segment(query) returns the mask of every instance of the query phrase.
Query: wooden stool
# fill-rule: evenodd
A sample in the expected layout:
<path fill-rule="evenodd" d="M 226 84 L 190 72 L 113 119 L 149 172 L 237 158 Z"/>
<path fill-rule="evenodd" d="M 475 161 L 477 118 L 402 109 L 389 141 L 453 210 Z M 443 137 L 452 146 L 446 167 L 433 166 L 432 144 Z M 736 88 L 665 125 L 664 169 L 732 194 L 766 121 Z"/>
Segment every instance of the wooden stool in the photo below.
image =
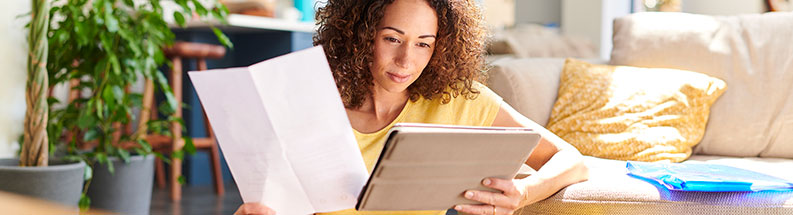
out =
<path fill-rule="evenodd" d="M 176 42 L 170 47 L 164 48 L 163 52 L 170 58 L 172 63 L 170 83 L 175 98 L 177 102 L 177 106 L 172 116 L 182 118 L 182 80 L 183 58 L 193 58 L 197 60 L 198 68 L 199 71 L 207 70 L 205 58 L 218 59 L 223 57 L 226 51 L 223 46 L 188 42 Z M 204 116 L 204 121 L 206 129 L 207 137 L 203 138 L 192 138 L 196 149 L 208 149 L 210 154 L 210 159 L 215 191 L 221 197 L 224 193 L 224 189 L 218 148 L 213 131 L 205 113 Z M 180 122 L 173 122 L 171 130 L 173 138 L 161 135 L 147 135 L 147 139 L 154 149 L 163 152 L 170 152 L 181 149 L 185 144 L 182 138 L 182 130 Z M 169 182 L 171 186 L 171 199 L 177 201 L 181 199 L 181 186 L 178 179 L 181 175 L 182 160 L 172 158 L 170 166 L 170 174 Z M 156 180 L 158 187 L 165 188 L 165 178 L 164 165 L 162 160 L 156 158 Z M 148 94 L 149 90 L 153 93 L 153 83 L 149 80 L 146 84 L 146 92 L 144 95 L 144 100 L 150 107 L 153 102 L 153 96 Z M 156 108 L 150 108 L 154 110 L 152 117 L 156 118 Z"/>

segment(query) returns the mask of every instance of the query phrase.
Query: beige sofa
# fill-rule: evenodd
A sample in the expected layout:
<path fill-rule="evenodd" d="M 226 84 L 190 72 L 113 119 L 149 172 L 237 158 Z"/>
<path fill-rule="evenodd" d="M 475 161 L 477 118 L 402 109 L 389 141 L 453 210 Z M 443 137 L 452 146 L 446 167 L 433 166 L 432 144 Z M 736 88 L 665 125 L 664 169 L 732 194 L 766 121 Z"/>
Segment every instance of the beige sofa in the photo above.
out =
<path fill-rule="evenodd" d="M 720 17 L 675 13 L 640 13 L 616 19 L 614 23 L 614 47 L 609 64 L 645 67 L 683 69 L 707 74 L 724 80 L 727 84 L 727 90 L 712 107 L 704 139 L 696 146 L 693 157 L 684 162 L 702 162 L 723 164 L 753 170 L 793 181 L 793 13 L 781 13 Z M 777 192 L 745 192 L 719 193 L 697 192 L 671 192 L 658 186 L 626 175 L 625 162 L 621 161 L 587 157 L 586 161 L 591 175 L 588 181 L 569 186 L 544 201 L 523 208 L 518 214 L 745 214 L 793 214 L 793 191 Z M 547 124 L 556 96 L 560 73 L 565 59 L 501 58 L 494 62 L 488 85 L 521 113 L 543 125 Z"/>

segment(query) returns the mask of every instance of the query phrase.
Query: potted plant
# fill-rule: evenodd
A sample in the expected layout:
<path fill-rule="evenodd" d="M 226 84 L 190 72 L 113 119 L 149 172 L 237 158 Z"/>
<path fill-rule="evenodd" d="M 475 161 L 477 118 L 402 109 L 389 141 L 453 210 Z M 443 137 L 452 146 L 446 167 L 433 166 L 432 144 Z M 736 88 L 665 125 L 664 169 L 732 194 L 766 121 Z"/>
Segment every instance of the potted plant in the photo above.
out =
<path fill-rule="evenodd" d="M 50 16 L 63 18 L 51 22 L 48 38 L 50 50 L 48 65 L 50 86 L 71 81 L 71 88 L 76 94 L 75 98 L 65 103 L 65 108 L 51 110 L 48 127 L 50 142 L 61 141 L 69 158 L 83 160 L 89 167 L 83 196 L 80 200 L 80 208 L 93 207 L 125 213 L 148 213 L 153 175 L 153 155 L 167 161 L 161 154 L 152 151 L 151 145 L 141 135 L 152 132 L 169 135 L 170 122 L 183 122 L 178 118 L 169 117 L 164 119 L 137 122 L 137 131 L 133 133 L 121 132 L 123 124 L 132 124 L 137 117 L 132 109 L 141 108 L 142 94 L 125 91 L 126 87 L 143 79 L 151 80 L 165 97 L 165 102 L 157 108 L 161 114 L 167 116 L 174 112 L 177 103 L 165 77 L 158 69 L 161 65 L 168 63 L 161 49 L 173 43 L 174 37 L 169 25 L 163 18 L 163 8 L 158 0 L 69 0 L 64 4 L 50 9 Z M 209 10 L 197 0 L 173 0 L 180 7 L 173 15 L 175 21 L 181 26 L 185 26 L 186 17 L 198 17 L 205 21 L 216 20 L 223 22 L 228 11 L 223 5 L 216 2 Z M 216 28 L 212 27 L 220 42 L 230 47 L 229 39 Z M 195 149 L 190 138 L 186 137 L 184 151 L 192 153 Z M 171 159 L 182 159 L 183 151 L 171 152 Z M 50 106 L 64 102 L 50 97 Z M 129 147 L 131 142 L 136 147 Z"/>
<path fill-rule="evenodd" d="M 31 20 L 29 24 L 28 45 L 29 50 L 27 71 L 28 77 L 26 84 L 26 100 L 27 108 L 25 118 L 20 159 L 0 159 L 0 190 L 9 191 L 52 201 L 67 205 L 77 205 L 82 187 L 85 164 L 80 161 L 67 161 L 59 159 L 50 159 L 49 155 L 53 151 L 47 133 L 48 113 L 47 94 L 49 90 L 47 69 L 48 51 L 47 35 L 50 17 L 48 0 L 31 0 Z"/>

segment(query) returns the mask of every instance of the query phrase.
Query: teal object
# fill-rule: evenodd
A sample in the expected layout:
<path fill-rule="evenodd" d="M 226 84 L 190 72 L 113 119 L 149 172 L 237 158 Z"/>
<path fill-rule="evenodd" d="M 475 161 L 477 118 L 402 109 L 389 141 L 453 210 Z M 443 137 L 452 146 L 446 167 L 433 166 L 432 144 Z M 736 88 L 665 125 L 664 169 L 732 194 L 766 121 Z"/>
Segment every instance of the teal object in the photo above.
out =
<path fill-rule="evenodd" d="M 629 175 L 657 182 L 665 187 L 669 190 L 678 191 L 723 192 L 750 192 L 766 190 L 782 190 L 793 191 L 793 182 L 768 175 L 748 170 L 723 165 L 699 163 L 659 163 L 637 162 L 629 161 L 626 166 Z"/>
<path fill-rule="evenodd" d="M 294 0 L 294 5 L 298 10 L 301 13 L 301 17 L 300 21 L 305 22 L 314 22 L 314 12 L 315 14 L 314 8 L 315 0 Z"/>

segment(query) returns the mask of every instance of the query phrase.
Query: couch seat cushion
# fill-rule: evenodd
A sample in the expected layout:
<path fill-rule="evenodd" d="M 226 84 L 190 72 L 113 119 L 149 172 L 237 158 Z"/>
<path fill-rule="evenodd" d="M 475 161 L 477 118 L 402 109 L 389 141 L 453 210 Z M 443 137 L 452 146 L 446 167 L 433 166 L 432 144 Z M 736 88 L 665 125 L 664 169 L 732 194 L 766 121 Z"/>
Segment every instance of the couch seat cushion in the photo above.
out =
<path fill-rule="evenodd" d="M 764 214 L 793 214 L 793 191 L 731 192 L 691 192 L 669 191 L 658 185 L 626 175 L 625 161 L 601 159 L 587 156 L 584 161 L 590 169 L 590 180 L 571 185 L 545 200 L 525 207 L 515 214 L 671 214 L 730 214 L 741 213 Z M 793 181 L 793 159 L 759 158 L 738 158 L 694 155 L 686 162 L 701 162 L 721 164 L 752 170 Z"/>

